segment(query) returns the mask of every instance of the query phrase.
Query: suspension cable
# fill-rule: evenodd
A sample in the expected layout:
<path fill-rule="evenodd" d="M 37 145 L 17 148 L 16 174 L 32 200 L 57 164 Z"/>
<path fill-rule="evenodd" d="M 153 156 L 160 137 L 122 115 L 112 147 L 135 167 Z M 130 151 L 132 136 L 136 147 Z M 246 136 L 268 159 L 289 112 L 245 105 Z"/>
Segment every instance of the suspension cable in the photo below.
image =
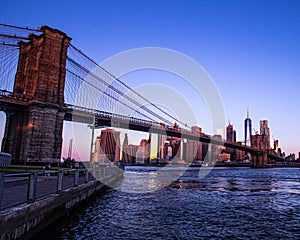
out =
<path fill-rule="evenodd" d="M 0 23 L 0 26 L 2 26 L 6 27 L 19 29 L 24 30 L 30 31 L 41 32 L 41 30 L 31 28 L 27 27 L 16 26 L 3 23 Z"/>
<path fill-rule="evenodd" d="M 126 95 L 119 90 L 113 86 L 109 84 L 99 77 L 72 59 L 73 58 L 67 57 L 68 60 L 79 68 L 85 72 L 89 75 L 96 79 L 106 86 L 114 91 L 121 96 L 125 98 L 140 108 L 153 115 L 159 119 L 170 125 L 172 125 L 173 124 L 169 121 L 163 118 L 163 117 L 147 108 L 139 103 L 135 100 Z"/>
<path fill-rule="evenodd" d="M 104 94 L 118 102 L 122 103 L 121 104 L 145 117 L 154 122 L 156 122 L 155 120 L 144 114 L 135 109 L 121 101 L 121 99 L 118 99 L 111 95 L 106 92 L 103 92 Z M 102 90 L 96 86 L 82 78 L 73 72 L 67 69 L 65 70 L 77 78 L 94 88 L 97 89 L 97 90 L 102 92 Z"/>
<path fill-rule="evenodd" d="M 68 44 L 72 47 L 86 58 L 98 67 L 107 74 L 124 86 L 131 91 L 148 103 L 152 106 L 154 107 L 174 120 L 182 125 L 187 127 L 187 125 L 182 122 L 165 111 L 151 102 L 147 99 L 134 90 L 132 89 L 127 85 L 116 77 L 106 70 L 101 66 L 94 61 L 94 60 L 87 56 L 87 55 L 70 43 Z M 170 123 L 169 121 L 166 122 Z M 171 124 L 172 126 L 172 123 Z"/>

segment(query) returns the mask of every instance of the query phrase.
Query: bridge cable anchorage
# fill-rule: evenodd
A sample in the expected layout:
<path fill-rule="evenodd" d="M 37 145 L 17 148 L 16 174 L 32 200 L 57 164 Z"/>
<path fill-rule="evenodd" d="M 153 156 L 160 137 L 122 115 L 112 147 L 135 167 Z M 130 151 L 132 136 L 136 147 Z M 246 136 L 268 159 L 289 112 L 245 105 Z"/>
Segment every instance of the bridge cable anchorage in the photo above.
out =
<path fill-rule="evenodd" d="M 134 111 L 154 122 L 155 122 L 155 120 L 146 115 L 145 115 L 142 113 L 127 105 L 123 102 L 122 103 L 121 99 L 118 99 L 113 96 L 108 94 L 107 92 L 103 92 L 103 94 L 104 94 L 118 102 Z M 73 75 L 82 81 L 93 87 L 98 90 L 102 92 L 102 90 L 96 86 L 95 86 L 91 83 L 87 81 L 71 71 L 67 69 L 66 70 L 66 71 Z M 88 109 L 91 110 L 97 110 L 95 109 Z"/>
<path fill-rule="evenodd" d="M 178 119 L 174 117 L 170 114 L 165 111 L 151 102 L 140 94 L 134 90 L 132 89 L 127 85 L 119 79 L 110 73 L 101 66 L 98 64 L 92 59 L 85 54 L 80 50 L 75 47 L 75 46 L 70 43 L 68 44 L 75 49 L 78 52 L 94 64 L 107 74 L 110 76 L 125 87 L 126 88 L 131 91 L 149 104 L 161 112 L 165 114 L 177 122 L 181 124 L 186 127 L 191 128 L 186 125 L 186 124 L 182 122 Z M 172 123 L 168 121 L 167 121 L 168 123 L 172 125 Z"/>
<path fill-rule="evenodd" d="M 69 61 L 85 72 L 89 75 L 96 79 L 106 86 L 111 89 L 122 97 L 123 97 L 137 106 L 142 109 L 156 117 L 161 120 L 169 124 L 170 125 L 172 125 L 173 124 L 169 121 L 165 119 L 158 114 L 152 111 L 139 103 L 135 100 L 131 98 L 127 95 L 122 92 L 110 84 L 106 82 L 98 76 L 94 74 L 90 71 L 69 57 L 67 57 L 68 62 Z"/>

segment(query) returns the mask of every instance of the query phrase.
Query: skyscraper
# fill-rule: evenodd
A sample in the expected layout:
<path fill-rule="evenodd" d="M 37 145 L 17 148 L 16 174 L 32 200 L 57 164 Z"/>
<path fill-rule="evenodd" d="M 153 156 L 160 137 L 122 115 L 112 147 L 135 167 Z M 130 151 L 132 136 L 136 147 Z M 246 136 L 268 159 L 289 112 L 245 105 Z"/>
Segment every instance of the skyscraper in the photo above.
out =
<path fill-rule="evenodd" d="M 236 132 L 233 127 L 233 126 L 229 121 L 229 125 L 226 128 L 226 140 L 229 142 L 236 142 Z M 230 159 L 232 160 L 236 158 L 236 150 L 232 148 L 226 147 L 226 152 L 229 153 L 230 153 Z"/>
<path fill-rule="evenodd" d="M 165 157 L 164 150 L 164 146 L 166 138 L 167 137 L 161 134 L 158 134 L 158 145 L 157 154 L 157 158 L 159 158 L 164 159 Z"/>
<path fill-rule="evenodd" d="M 185 146 L 186 152 L 185 160 L 189 162 L 191 162 L 194 160 L 202 160 L 202 142 L 197 141 L 188 139 Z M 199 138 L 203 130 L 200 127 L 196 126 L 192 126 L 191 130 L 192 130 L 193 133 L 198 134 L 199 134 Z"/>
<path fill-rule="evenodd" d="M 122 160 L 124 164 L 135 164 L 136 162 L 136 154 L 138 150 L 139 146 L 138 145 L 128 144 L 130 145 L 123 146 L 122 156 Z"/>
<path fill-rule="evenodd" d="M 136 160 L 136 153 L 138 149 L 139 146 L 137 145 L 128 144 L 128 136 L 126 132 L 125 135 L 122 147 L 122 160 L 124 164 L 135 164 Z"/>
<path fill-rule="evenodd" d="M 128 136 L 126 132 L 124 138 L 123 142 L 123 146 L 128 146 Z"/>
<path fill-rule="evenodd" d="M 182 142 L 181 144 L 182 139 L 180 138 L 169 136 L 167 136 L 167 140 L 169 143 L 169 145 L 172 149 L 172 158 L 176 157 L 179 158 L 181 157 L 181 150 Z"/>
<path fill-rule="evenodd" d="M 149 141 L 150 140 L 142 139 L 139 146 L 138 147 L 136 153 L 136 163 L 139 164 L 149 164 Z"/>
<path fill-rule="evenodd" d="M 112 162 L 120 160 L 120 132 L 112 129 L 106 129 L 101 131 L 101 136 L 97 136 L 94 157 L 94 161 L 106 162 L 110 161 Z"/>
<path fill-rule="evenodd" d="M 93 162 L 99 162 L 100 160 L 101 146 L 100 148 L 101 142 L 101 136 L 97 136 L 96 139 L 95 145 L 95 149 L 93 155 Z"/>
<path fill-rule="evenodd" d="M 226 147 L 216 145 L 214 144 L 210 144 L 211 148 L 212 157 L 212 161 L 218 160 L 219 159 L 219 155 L 225 148 Z M 212 140 L 222 141 L 222 136 L 217 134 L 216 134 L 212 136 Z"/>
<path fill-rule="evenodd" d="M 279 146 L 279 141 L 274 139 L 274 151 L 278 152 Z"/>
<path fill-rule="evenodd" d="M 229 123 L 229 124 L 226 129 L 226 140 L 229 142 L 236 142 L 236 132 L 233 127 L 233 125 Z"/>
<path fill-rule="evenodd" d="M 251 139 L 252 133 L 252 121 L 249 116 L 249 111 L 247 108 L 247 117 L 244 121 L 244 125 L 245 139 L 245 145 L 247 145 L 247 139 Z M 251 145 L 251 143 L 252 142 L 248 141 L 248 145 Z"/>

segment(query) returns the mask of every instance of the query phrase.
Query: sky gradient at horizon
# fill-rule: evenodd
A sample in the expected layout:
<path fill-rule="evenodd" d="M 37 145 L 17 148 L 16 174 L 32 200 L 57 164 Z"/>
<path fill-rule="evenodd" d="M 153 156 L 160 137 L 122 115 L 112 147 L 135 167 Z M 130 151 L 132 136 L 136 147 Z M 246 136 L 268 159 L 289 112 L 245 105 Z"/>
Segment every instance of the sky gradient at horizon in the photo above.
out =
<path fill-rule="evenodd" d="M 35 28 L 45 25 L 55 28 L 67 33 L 72 39 L 73 44 L 99 63 L 119 52 L 135 48 L 146 47 L 157 47 L 173 49 L 187 55 L 195 60 L 206 69 L 214 81 L 222 97 L 226 115 L 237 131 L 238 141 L 243 139 L 243 123 L 249 106 L 253 127 L 259 131 L 259 120 L 268 119 L 273 137 L 279 140 L 280 147 L 287 153 L 300 151 L 300 143 L 299 139 L 300 129 L 299 97 L 300 83 L 300 1 L 283 1 L 190 1 L 81 1 L 14 1 L 0 0 L 0 22 L 15 25 L 27 26 Z M 129 86 L 136 87 L 154 81 L 158 83 L 169 80 L 172 87 L 172 78 L 157 79 L 164 74 L 153 72 L 147 76 L 142 73 L 134 73 L 123 78 Z M 200 114 L 207 111 L 193 106 Z M 208 116 L 199 119 L 200 124 Z M 201 126 L 206 131 L 206 123 Z M 3 113 L 0 119 L 4 123 Z"/>

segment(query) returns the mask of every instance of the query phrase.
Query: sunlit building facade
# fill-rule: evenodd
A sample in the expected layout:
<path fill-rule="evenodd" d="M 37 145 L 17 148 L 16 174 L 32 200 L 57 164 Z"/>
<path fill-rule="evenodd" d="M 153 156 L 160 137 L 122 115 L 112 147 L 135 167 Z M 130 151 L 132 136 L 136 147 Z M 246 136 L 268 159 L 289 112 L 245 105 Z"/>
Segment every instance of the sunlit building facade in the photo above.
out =
<path fill-rule="evenodd" d="M 185 155 L 186 161 L 191 162 L 194 160 L 202 160 L 203 158 L 203 143 L 201 142 L 188 139 L 185 145 Z M 198 134 L 199 134 L 199 138 L 202 131 L 202 130 L 200 127 L 196 126 L 192 126 L 191 129 L 193 133 Z"/>
<path fill-rule="evenodd" d="M 96 137 L 96 141 L 94 154 L 93 156 L 94 162 L 100 162 L 104 163 L 118 161 L 120 160 L 120 132 L 112 129 L 106 129 L 101 131 L 101 135 Z"/>
<path fill-rule="evenodd" d="M 136 164 L 149 164 L 149 159 L 150 155 L 149 150 L 149 140 L 143 139 L 142 139 L 139 146 L 138 147 L 136 153 Z"/>

